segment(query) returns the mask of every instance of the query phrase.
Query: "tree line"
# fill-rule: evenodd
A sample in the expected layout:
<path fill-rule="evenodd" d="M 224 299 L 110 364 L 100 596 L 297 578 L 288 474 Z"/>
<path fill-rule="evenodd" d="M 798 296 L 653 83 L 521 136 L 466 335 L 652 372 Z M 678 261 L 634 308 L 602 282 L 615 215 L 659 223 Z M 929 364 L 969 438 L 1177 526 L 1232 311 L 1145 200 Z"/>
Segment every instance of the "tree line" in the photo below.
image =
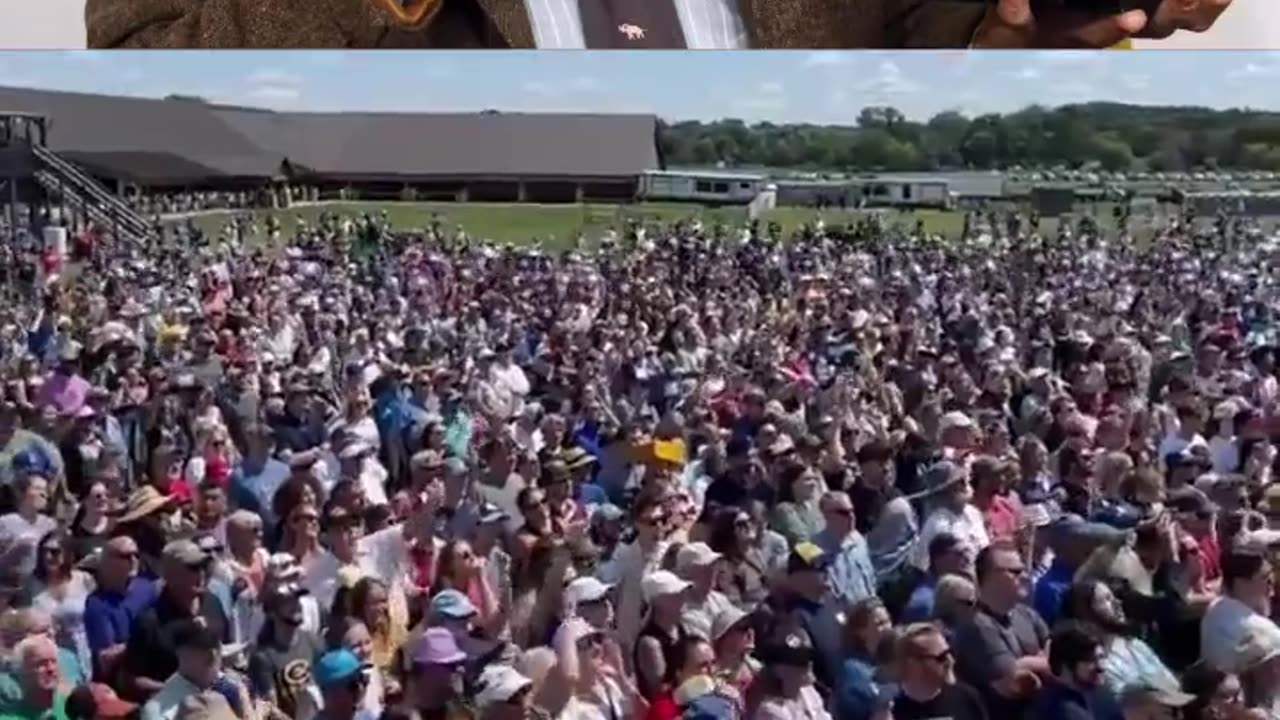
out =
<path fill-rule="evenodd" d="M 1171 172 L 1225 169 L 1280 171 L 1280 113 L 1245 110 L 1217 110 L 1200 107 L 1162 107 L 1090 102 L 1053 108 L 1034 106 L 1009 114 L 992 113 L 971 117 L 955 112 L 942 112 L 923 122 L 907 119 L 896 107 L 864 107 L 852 125 L 748 123 L 731 118 L 712 122 L 688 121 L 661 124 L 660 140 L 668 166 L 748 166 L 833 171 L 920 171 L 1066 167 L 1128 172 Z"/>

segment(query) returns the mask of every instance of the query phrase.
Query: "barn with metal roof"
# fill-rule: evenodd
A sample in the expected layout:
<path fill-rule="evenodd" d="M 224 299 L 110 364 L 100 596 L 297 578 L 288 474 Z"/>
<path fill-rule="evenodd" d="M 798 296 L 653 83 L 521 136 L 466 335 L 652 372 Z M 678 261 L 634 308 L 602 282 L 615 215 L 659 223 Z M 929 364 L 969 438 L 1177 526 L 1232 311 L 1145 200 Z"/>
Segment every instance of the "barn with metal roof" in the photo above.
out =
<path fill-rule="evenodd" d="M 480 113 L 326 113 L 286 112 L 213 104 L 194 98 L 153 99 L 0 87 L 0 110 L 40 114 L 49 118 L 48 147 L 102 180 L 148 188 L 229 188 L 285 180 L 335 188 L 353 186 L 370 195 L 395 193 L 410 185 L 421 199 L 523 200 L 548 202 L 599 199 L 631 199 L 641 173 L 663 167 L 655 115 Z"/>

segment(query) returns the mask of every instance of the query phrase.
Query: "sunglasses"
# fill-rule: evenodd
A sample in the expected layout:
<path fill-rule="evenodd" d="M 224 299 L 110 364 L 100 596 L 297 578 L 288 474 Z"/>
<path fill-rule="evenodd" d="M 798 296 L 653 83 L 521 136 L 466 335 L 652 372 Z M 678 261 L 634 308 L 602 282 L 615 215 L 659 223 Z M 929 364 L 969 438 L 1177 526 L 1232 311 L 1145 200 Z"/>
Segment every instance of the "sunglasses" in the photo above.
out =
<path fill-rule="evenodd" d="M 949 648 L 948 648 L 934 654 L 926 654 L 922 653 L 917 656 L 923 660 L 927 660 L 938 663 L 943 663 L 949 661 L 954 658 L 953 651 Z"/>

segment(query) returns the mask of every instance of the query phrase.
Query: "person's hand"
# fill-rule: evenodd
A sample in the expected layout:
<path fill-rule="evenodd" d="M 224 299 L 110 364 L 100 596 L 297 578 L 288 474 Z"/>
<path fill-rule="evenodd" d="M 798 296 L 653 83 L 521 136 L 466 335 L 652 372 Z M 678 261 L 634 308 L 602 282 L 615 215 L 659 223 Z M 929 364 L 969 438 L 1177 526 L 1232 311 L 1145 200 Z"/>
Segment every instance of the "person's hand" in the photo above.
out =
<path fill-rule="evenodd" d="M 1057 8 L 1038 7 L 1033 13 L 1031 0 L 999 0 L 978 28 L 971 44 L 973 48 L 1108 48 L 1142 31 L 1148 24 L 1148 15 L 1139 9 L 1115 15 L 1100 16 Z M 1197 2 L 1201 0 L 1167 0 L 1162 4 Z M 1217 3 L 1225 0 L 1210 0 Z"/>
<path fill-rule="evenodd" d="M 563 530 L 564 538 L 568 541 L 577 541 L 586 537 L 588 532 L 589 525 L 588 521 L 582 520 L 565 523 Z"/>
<path fill-rule="evenodd" d="M 1195 32 L 1206 32 L 1231 4 L 1233 0 L 1164 0 L 1160 4 L 1150 21 L 1140 34 L 1144 38 L 1164 38 L 1180 30 Z"/>

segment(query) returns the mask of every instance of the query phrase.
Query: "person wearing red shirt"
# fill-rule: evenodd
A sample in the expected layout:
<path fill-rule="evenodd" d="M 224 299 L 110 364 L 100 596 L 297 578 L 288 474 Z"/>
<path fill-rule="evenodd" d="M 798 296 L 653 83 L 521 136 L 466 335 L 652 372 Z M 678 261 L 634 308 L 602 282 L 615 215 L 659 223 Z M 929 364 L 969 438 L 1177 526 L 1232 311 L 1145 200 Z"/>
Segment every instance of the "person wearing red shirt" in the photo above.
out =
<path fill-rule="evenodd" d="M 1013 540 L 1019 531 L 1021 511 L 1018 503 L 1004 486 L 1002 464 L 997 458 L 990 456 L 979 456 L 974 460 L 970 469 L 973 492 L 972 504 L 981 511 L 987 526 L 988 533 L 992 540 L 1000 539 Z"/>
<path fill-rule="evenodd" d="M 1206 584 L 1218 583 L 1222 578 L 1221 560 L 1221 550 L 1218 539 L 1216 524 L 1216 510 L 1205 493 L 1194 487 L 1186 486 L 1170 491 L 1167 499 L 1169 507 L 1173 511 L 1181 533 L 1195 545 L 1201 569 L 1201 577 Z"/>
<path fill-rule="evenodd" d="M 695 635 L 685 635 L 677 642 L 672 651 L 673 668 L 668 668 L 668 677 L 651 700 L 645 720 L 675 720 L 683 715 L 677 697 L 677 691 L 686 681 L 699 676 L 712 676 L 715 671 L 715 651 L 708 640 Z"/>

